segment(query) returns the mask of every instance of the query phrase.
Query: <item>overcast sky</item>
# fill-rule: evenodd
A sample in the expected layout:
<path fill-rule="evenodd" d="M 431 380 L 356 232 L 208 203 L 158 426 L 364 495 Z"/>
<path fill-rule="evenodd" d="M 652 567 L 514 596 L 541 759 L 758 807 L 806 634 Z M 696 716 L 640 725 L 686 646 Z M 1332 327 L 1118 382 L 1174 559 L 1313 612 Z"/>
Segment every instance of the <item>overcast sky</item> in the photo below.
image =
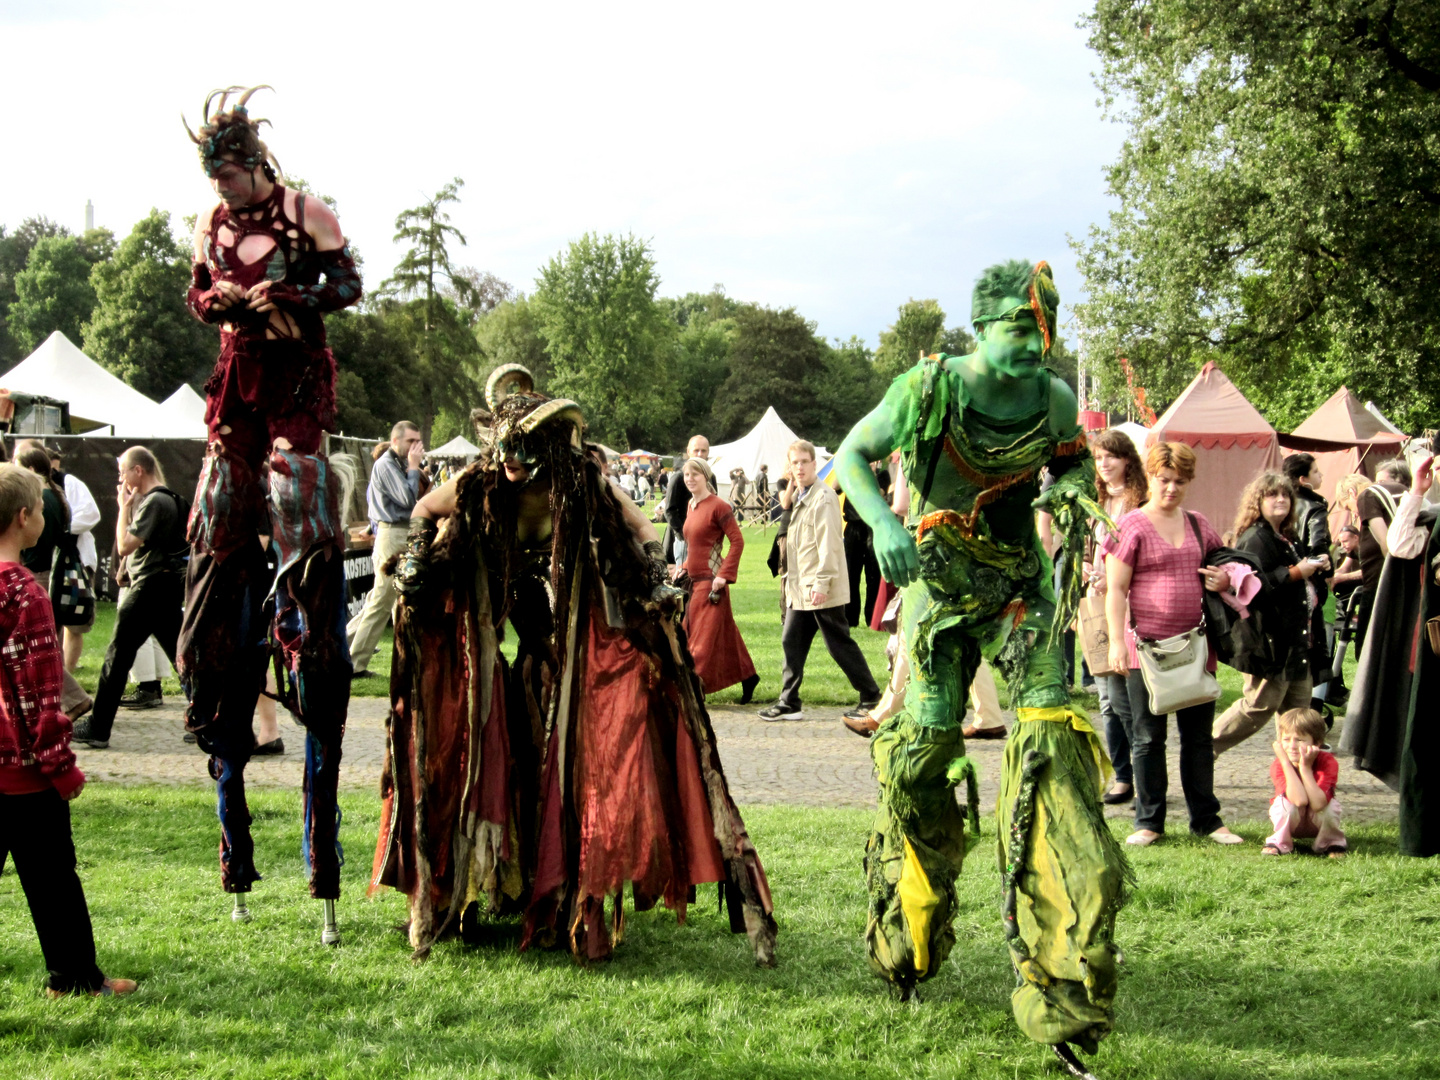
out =
<path fill-rule="evenodd" d="M 0 182 L 0 224 L 43 214 L 79 231 L 88 197 L 98 222 L 122 236 L 155 205 L 178 219 L 213 200 L 179 114 L 196 123 L 206 92 L 220 85 L 271 83 L 250 105 L 275 125 L 266 137 L 282 166 L 337 199 L 342 224 L 365 258 L 367 284 L 378 284 L 396 260 L 393 218 L 457 174 L 467 182 L 453 220 L 470 242 L 456 257 L 530 292 L 539 267 L 585 231 L 632 233 L 650 240 L 666 296 L 722 285 L 733 298 L 798 309 L 827 337 L 876 339 L 906 298 L 937 297 L 955 324 L 967 315 L 969 289 L 981 268 L 1006 256 L 1050 260 L 1065 300 L 1079 290 L 1066 234 L 1081 235 L 1107 212 L 1102 168 L 1116 156 L 1122 131 L 1100 117 L 1078 0 L 864 4 L 741 0 L 703 6 L 674 3 L 281 3 L 208 5 L 77 0 L 0 0 L 0 94 L 5 104 Z"/>

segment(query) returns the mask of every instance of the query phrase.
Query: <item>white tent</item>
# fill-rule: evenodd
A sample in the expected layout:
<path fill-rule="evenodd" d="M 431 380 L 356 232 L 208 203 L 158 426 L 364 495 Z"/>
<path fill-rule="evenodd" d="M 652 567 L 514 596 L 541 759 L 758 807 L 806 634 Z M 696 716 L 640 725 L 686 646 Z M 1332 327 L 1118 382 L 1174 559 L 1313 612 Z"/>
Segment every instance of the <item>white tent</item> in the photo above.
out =
<path fill-rule="evenodd" d="M 189 384 L 183 384 L 171 396 L 161 403 L 161 408 L 187 422 L 204 425 L 206 402 Z"/>
<path fill-rule="evenodd" d="M 1135 446 L 1142 459 L 1146 452 L 1146 442 L 1150 429 L 1139 423 L 1132 421 L 1128 421 L 1114 426 L 1114 429 L 1122 432 L 1127 435 Z"/>
<path fill-rule="evenodd" d="M 476 458 L 481 452 L 480 448 L 458 434 L 455 438 L 437 448 L 427 451 L 428 456 L 460 458 Z"/>
<path fill-rule="evenodd" d="M 204 425 L 167 410 L 98 365 L 57 330 L 28 357 L 0 377 L 0 387 L 63 400 L 69 402 L 72 427 L 93 431 L 97 435 L 114 435 L 127 438 L 205 437 Z"/>
<path fill-rule="evenodd" d="M 786 456 L 788 448 L 798 437 L 771 405 L 752 430 L 734 442 L 711 446 L 709 460 L 722 496 L 728 493 L 730 471 L 738 467 L 752 483 L 762 464 L 767 465 L 770 487 L 772 493 L 787 464 Z M 830 457 L 823 449 L 817 447 L 817 463 L 822 465 Z"/>

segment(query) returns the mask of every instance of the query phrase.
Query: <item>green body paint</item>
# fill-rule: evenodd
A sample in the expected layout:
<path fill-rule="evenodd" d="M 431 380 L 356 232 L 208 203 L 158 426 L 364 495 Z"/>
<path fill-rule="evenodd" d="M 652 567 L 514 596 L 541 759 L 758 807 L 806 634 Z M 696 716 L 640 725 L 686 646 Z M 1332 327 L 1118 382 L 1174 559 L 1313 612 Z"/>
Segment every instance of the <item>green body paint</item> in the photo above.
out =
<path fill-rule="evenodd" d="M 850 503 L 872 527 L 877 558 L 887 578 L 903 587 L 902 640 L 912 671 L 903 710 L 883 723 L 871 745 L 881 787 L 880 806 L 865 858 L 871 912 L 866 934 L 872 968 L 908 995 L 915 983 L 933 975 L 953 945 L 954 884 L 965 853 L 964 819 L 953 796 L 957 781 L 973 773 L 960 732 L 969 686 L 983 657 L 1006 678 L 1018 719 L 1008 743 L 1000 803 L 1001 864 L 1008 890 L 1004 927 L 1018 976 L 1013 1009 L 1023 1031 L 1040 1042 L 1072 1041 L 1091 1050 L 1108 1030 L 1115 986 L 1114 917 L 1123 901 L 1129 871 L 1103 820 L 1097 739 L 1082 717 L 1073 722 L 1057 640 L 1075 615 L 1087 519 L 1099 516 L 1093 467 L 1070 389 L 1044 367 L 1059 301 L 1044 263 L 994 268 L 1021 281 L 1015 291 L 976 301 L 977 350 L 967 357 L 933 356 L 894 381 L 881 404 L 857 425 L 837 451 L 836 472 Z M 891 512 L 866 464 L 899 449 L 912 500 L 904 524 Z M 1038 542 L 1035 509 L 1047 509 L 1066 545 L 1057 601 L 1054 568 Z M 1047 466 L 1058 479 L 1040 497 L 1041 470 Z"/>

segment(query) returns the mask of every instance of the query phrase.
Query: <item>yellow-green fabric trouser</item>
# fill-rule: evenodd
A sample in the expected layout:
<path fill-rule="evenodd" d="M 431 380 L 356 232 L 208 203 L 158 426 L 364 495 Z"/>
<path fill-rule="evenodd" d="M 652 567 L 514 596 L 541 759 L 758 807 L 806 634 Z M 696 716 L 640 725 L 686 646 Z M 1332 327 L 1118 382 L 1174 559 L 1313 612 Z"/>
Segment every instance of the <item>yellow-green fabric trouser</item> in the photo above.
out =
<path fill-rule="evenodd" d="M 1012 847 L 1020 857 L 1012 885 L 1014 917 L 1006 932 L 1020 983 L 1012 999 L 1016 1020 L 1028 1036 L 1042 1042 L 1074 1041 L 1088 1050 L 1109 1029 L 1115 982 L 1113 927 L 1129 875 L 1126 860 L 1105 824 L 1099 796 L 1104 755 L 1085 717 L 1070 713 L 1060 659 L 1049 638 L 1054 595 L 1045 576 L 1039 575 L 1000 604 L 957 604 L 923 578 L 905 590 L 904 631 L 913 671 L 904 710 L 884 722 L 871 740 L 881 800 L 865 859 L 869 897 L 866 938 L 872 970 L 908 994 L 915 984 L 934 975 L 954 945 L 955 883 L 965 855 L 964 817 L 955 799 L 956 784 L 975 775 L 960 733 L 968 688 L 983 655 L 1008 681 L 1018 717 L 1007 745 L 999 813 L 1003 873 Z"/>

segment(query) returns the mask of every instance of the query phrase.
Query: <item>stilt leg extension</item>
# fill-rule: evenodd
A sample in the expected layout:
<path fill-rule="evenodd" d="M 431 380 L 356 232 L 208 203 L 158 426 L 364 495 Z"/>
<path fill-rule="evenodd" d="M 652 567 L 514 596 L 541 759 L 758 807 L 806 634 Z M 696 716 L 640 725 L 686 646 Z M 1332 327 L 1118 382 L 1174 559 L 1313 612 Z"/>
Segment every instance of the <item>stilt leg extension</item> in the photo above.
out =
<path fill-rule="evenodd" d="M 322 932 L 322 943 L 329 945 L 337 945 L 340 941 L 340 935 L 336 921 L 335 902 L 332 898 L 323 900 L 324 918 Z"/>

